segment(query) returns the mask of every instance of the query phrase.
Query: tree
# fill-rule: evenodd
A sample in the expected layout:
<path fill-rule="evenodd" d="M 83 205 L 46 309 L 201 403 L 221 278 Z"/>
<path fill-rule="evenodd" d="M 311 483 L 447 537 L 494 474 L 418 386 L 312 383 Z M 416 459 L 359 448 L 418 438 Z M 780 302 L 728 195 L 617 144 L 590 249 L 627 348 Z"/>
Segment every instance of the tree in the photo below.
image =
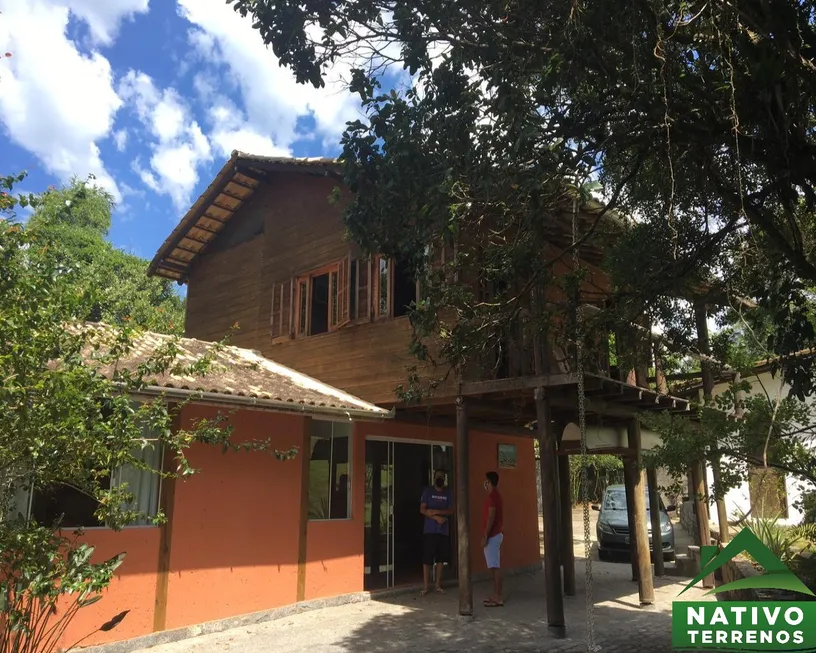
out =
<path fill-rule="evenodd" d="M 77 610 L 98 600 L 123 556 L 92 563 L 93 548 L 60 530 L 62 520 L 39 524 L 18 501 L 22 493 L 46 492 L 58 486 L 68 486 L 94 500 L 96 519 L 114 529 L 145 519 L 163 520 L 160 512 L 155 518 L 137 509 L 129 484 L 112 478 L 115 469 L 173 477 L 193 474 L 185 452 L 197 441 L 230 449 L 267 449 L 268 441 L 233 443 L 227 414 L 180 429 L 173 421 L 187 401 L 172 405 L 160 398 L 139 403 L 133 394 L 153 376 L 167 372 L 197 376 L 205 374 L 222 343 L 215 343 L 206 355 L 190 363 L 177 362 L 178 338 L 172 338 L 137 368 L 122 363 L 133 345 L 133 325 L 87 327 L 85 318 L 100 306 L 106 306 L 105 292 L 86 268 L 96 264 L 97 241 L 90 240 L 88 260 L 79 260 L 77 242 L 68 242 L 64 250 L 58 236 L 37 224 L 47 220 L 50 197 L 33 198 L 40 210 L 33 225 L 23 226 L 13 212 L 21 200 L 11 190 L 20 177 L 0 179 L 4 192 L 0 206 L 0 392 L 0 653 L 49 653 L 55 650 L 65 629 Z M 60 225 L 91 229 L 96 207 L 78 201 L 60 209 Z M 156 470 L 143 454 L 161 447 L 175 464 Z M 100 628 L 110 630 L 126 616 L 121 613 Z M 98 371 L 112 365 L 113 372 L 103 375 Z M 295 454 L 274 452 L 279 459 Z"/>
<path fill-rule="evenodd" d="M 356 194 L 346 213 L 350 234 L 372 247 L 396 249 L 415 256 L 430 232 L 460 232 L 479 223 L 506 241 L 484 254 L 486 271 L 507 261 L 514 273 L 527 274 L 530 266 L 546 267 L 539 256 L 526 258 L 540 243 L 527 232 L 518 242 L 510 236 L 525 219 L 533 234 L 564 206 L 562 179 L 582 185 L 597 176 L 605 192 L 605 206 L 638 216 L 638 224 L 626 228 L 607 261 L 625 319 L 649 309 L 654 320 L 668 320 L 677 346 L 691 346 L 694 337 L 677 299 L 717 280 L 728 299 L 753 298 L 772 319 L 768 339 L 776 355 L 816 343 L 816 332 L 801 308 L 816 277 L 814 214 L 816 171 L 812 109 L 816 87 L 813 53 L 816 37 L 812 3 L 790 0 L 733 4 L 636 2 L 623 7 L 604 1 L 430 2 L 228 0 L 240 14 L 250 15 L 263 40 L 301 82 L 321 86 L 329 64 L 343 57 L 355 59 L 351 88 L 360 94 L 368 117 L 350 125 L 344 138 L 345 179 Z M 401 63 L 412 76 L 410 89 L 378 94 L 377 78 L 387 63 Z M 813 389 L 811 368 L 786 370 L 800 396 Z M 491 314 L 472 324 L 471 332 L 508 321 Z M 465 314 L 480 302 L 450 298 L 455 312 Z M 599 220 L 580 228 L 579 239 L 597 232 Z M 494 303 L 519 306 L 507 295 Z M 537 286 L 544 271 L 533 274 Z"/>
<path fill-rule="evenodd" d="M 184 304 L 170 280 L 146 277 L 147 261 L 116 248 L 107 240 L 114 205 L 111 195 L 93 183 L 92 176 L 87 182 L 74 178 L 65 188 L 51 189 L 34 199 L 34 212 L 27 224 L 28 228 L 37 231 L 46 242 L 59 246 L 63 264 L 76 267 L 85 284 L 96 284 L 99 289 L 95 304 L 89 308 L 87 319 L 121 325 L 125 322 L 162 333 L 182 333 L 184 324 Z"/>

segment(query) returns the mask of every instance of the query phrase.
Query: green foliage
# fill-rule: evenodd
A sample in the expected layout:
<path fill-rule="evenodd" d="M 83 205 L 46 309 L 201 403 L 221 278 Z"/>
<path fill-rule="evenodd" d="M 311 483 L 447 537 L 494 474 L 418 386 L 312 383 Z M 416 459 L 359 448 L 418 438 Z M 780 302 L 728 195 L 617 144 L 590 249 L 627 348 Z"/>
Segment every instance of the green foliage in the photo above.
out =
<path fill-rule="evenodd" d="M 751 467 L 769 467 L 792 475 L 801 481 L 815 482 L 816 475 L 816 407 L 795 397 L 751 392 L 750 382 L 743 380 L 716 397 L 714 404 L 701 408 L 699 423 L 669 415 L 649 415 L 643 417 L 644 423 L 662 435 L 662 444 L 653 452 L 657 463 L 666 467 L 672 475 L 682 476 L 687 472 L 688 462 L 704 451 L 711 460 L 720 455 L 726 463 L 721 466 L 721 481 L 714 488 L 714 497 L 723 497 L 728 490 L 737 487 L 747 479 Z M 740 403 L 743 412 L 741 417 L 736 410 L 741 392 L 743 397 Z"/>
<path fill-rule="evenodd" d="M 534 304 L 523 290 L 526 280 L 539 287 L 552 284 L 541 246 L 543 240 L 567 241 L 543 234 L 572 203 L 563 193 L 565 180 L 589 191 L 589 181 L 599 179 L 609 206 L 639 217 L 608 252 L 606 264 L 628 315 L 647 311 L 679 348 L 693 347 L 693 323 L 686 307 L 675 298 L 714 282 L 731 306 L 741 297 L 754 299 L 760 309 L 750 319 L 765 324 L 763 346 L 779 356 L 816 344 L 816 331 L 809 306 L 809 289 L 816 284 L 816 138 L 812 108 L 816 99 L 816 74 L 812 63 L 816 32 L 812 3 L 789 0 L 743 4 L 663 1 L 620 4 L 597 0 L 569 3 L 546 0 L 436 2 L 432 0 L 227 0 L 242 15 L 249 16 L 263 41 L 300 82 L 321 86 L 332 62 L 344 57 L 355 64 L 349 87 L 361 97 L 367 117 L 349 124 L 343 142 L 346 182 L 357 195 L 346 212 L 350 234 L 368 248 L 403 254 L 416 263 L 423 246 L 444 236 L 479 233 L 454 266 L 480 270 L 500 288 L 494 302 L 481 302 L 460 285 L 439 290 L 418 313 L 420 340 L 429 335 L 443 340 L 442 358 L 455 366 L 479 356 L 515 324 L 519 307 Z M 413 76 L 408 88 L 381 93 L 377 81 L 385 63 L 398 62 Z M 814 391 L 812 361 L 782 365 L 799 398 Z M 436 313 L 450 307 L 456 327 L 444 334 Z M 580 238 L 604 231 L 603 223 L 590 221 L 578 229 Z M 540 309 L 532 311 L 532 329 L 542 329 L 548 320 Z"/>
<path fill-rule="evenodd" d="M 813 551 L 816 546 L 816 527 L 812 524 L 789 527 L 779 523 L 779 517 L 771 518 L 752 517 L 747 520 L 744 514 L 739 517 L 746 520 L 743 524 L 757 535 L 757 536 L 779 560 L 789 566 L 803 552 Z"/>
<path fill-rule="evenodd" d="M 804 495 L 802 502 L 802 507 L 804 514 L 803 519 L 804 523 L 812 524 L 816 524 L 816 491 L 810 491 Z"/>
<path fill-rule="evenodd" d="M 93 547 L 55 533 L 51 528 L 33 527 L 21 530 L 0 529 L 0 628 L 0 653 L 51 653 L 58 650 L 66 629 L 79 610 L 95 603 L 102 598 L 101 592 L 111 581 L 114 573 L 124 559 L 123 553 L 100 563 L 92 563 Z M 100 626 L 97 630 L 106 631 L 115 627 L 128 615 L 126 610 Z"/>
<path fill-rule="evenodd" d="M 606 487 L 623 482 L 623 462 L 619 457 L 611 455 L 588 455 L 588 475 L 589 487 L 588 495 L 590 502 L 600 502 Z M 582 458 L 578 456 L 569 456 L 571 492 L 573 498 L 576 503 L 582 500 L 583 470 Z"/>
<path fill-rule="evenodd" d="M 38 234 L 45 247 L 58 250 L 61 265 L 76 271 L 77 277 L 75 283 L 96 286 L 95 302 L 88 307 L 88 320 L 120 325 L 127 323 L 161 333 L 182 333 L 184 324 L 184 303 L 170 280 L 146 277 L 147 261 L 114 247 L 106 238 L 111 225 L 111 214 L 114 207 L 112 196 L 89 180 L 72 179 L 70 184 L 60 189 L 51 189 L 39 196 L 29 198 L 29 203 L 35 210 L 25 227 Z"/>
<path fill-rule="evenodd" d="M 10 194 L 19 177 L 0 179 L 9 194 L 4 196 L 0 224 L 0 473 L 0 636 L 0 653 L 37 653 L 54 650 L 57 640 L 77 610 L 96 600 L 122 559 L 91 563 L 92 549 L 57 533 L 63 520 L 40 524 L 16 510 L 19 492 L 37 492 L 67 485 L 95 500 L 97 520 L 115 530 L 148 518 L 160 523 L 165 517 L 141 512 L 127 483 L 112 481 L 113 470 L 127 468 L 165 478 L 196 474 L 186 454 L 194 443 L 218 444 L 226 450 L 272 450 L 269 440 L 232 441 L 228 414 L 182 427 L 175 421 L 192 399 L 171 404 L 162 397 L 139 403 L 135 397 L 152 377 L 168 373 L 197 377 L 207 374 L 222 343 L 216 343 L 199 360 L 178 359 L 178 337 L 172 337 L 136 367 L 117 364 L 132 350 L 136 331 L 130 319 L 121 326 L 89 327 L 85 319 L 101 306 L 108 310 L 107 286 L 95 282 L 103 270 L 96 249 L 105 243 L 91 239 L 83 260 L 77 245 L 82 236 L 71 224 L 88 231 L 105 226 L 96 209 L 103 204 L 97 191 L 88 191 L 94 202 L 90 207 L 78 200 L 59 209 L 57 230 L 78 238 L 63 245 L 52 229 L 51 197 L 32 199 L 42 210 L 29 228 L 16 221 L 12 210 L 21 202 Z M 164 449 L 166 466 L 155 470 L 141 453 L 154 448 Z M 279 459 L 292 458 L 293 452 L 270 451 Z M 110 629 L 125 617 L 121 614 L 101 628 Z"/>

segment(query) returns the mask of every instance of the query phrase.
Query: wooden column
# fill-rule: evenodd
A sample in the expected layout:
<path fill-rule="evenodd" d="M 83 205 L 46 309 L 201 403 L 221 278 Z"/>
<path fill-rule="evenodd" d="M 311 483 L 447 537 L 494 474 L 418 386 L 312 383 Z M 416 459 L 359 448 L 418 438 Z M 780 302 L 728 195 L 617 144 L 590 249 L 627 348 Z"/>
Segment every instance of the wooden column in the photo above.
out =
<path fill-rule="evenodd" d="M 706 545 L 710 545 L 711 541 L 708 512 L 707 491 L 705 484 L 702 466 L 703 464 L 699 462 L 695 462 L 691 469 L 693 489 L 694 493 L 691 499 L 695 502 L 696 510 L 696 515 L 698 530 L 698 539 L 701 546 Z M 704 588 L 710 588 L 714 587 L 714 578 L 712 574 L 703 579 L 702 584 Z"/>
<path fill-rule="evenodd" d="M 154 605 L 153 631 L 158 632 L 166 629 L 170 566 L 174 517 L 176 478 L 160 478 L 159 499 L 159 506 L 166 519 L 159 526 L 159 544 L 156 587 Z M 162 443 L 156 446 L 163 446 L 162 467 L 163 472 L 171 473 L 175 472 L 176 463 L 173 452 Z M 180 430 L 182 422 L 178 404 L 171 404 L 167 409 L 175 412 L 170 426 L 173 431 Z"/>
<path fill-rule="evenodd" d="M 701 366 L 703 403 L 707 405 L 711 403 L 713 396 L 714 382 L 710 359 L 711 351 L 707 320 L 707 308 L 704 300 L 698 299 L 694 302 L 694 310 L 698 341 L 698 347 L 702 355 Z M 709 494 L 706 480 L 705 459 L 704 457 L 692 465 L 692 481 L 695 497 L 699 538 L 701 545 L 710 545 L 711 541 L 709 522 L 709 509 L 708 498 Z M 710 575 L 703 579 L 703 587 L 714 587 L 714 577 Z M 723 515 L 726 509 L 723 504 Z"/>
<path fill-rule="evenodd" d="M 656 577 L 661 577 L 665 576 L 665 569 L 662 551 L 662 542 L 661 515 L 659 501 L 659 492 L 657 478 L 657 470 L 652 462 L 647 467 L 647 482 L 649 497 L 649 508 L 654 556 L 654 573 Z"/>
<path fill-rule="evenodd" d="M 558 466 L 561 526 L 561 539 L 560 560 L 563 572 L 563 591 L 566 596 L 574 596 L 576 592 L 576 584 L 573 533 L 571 485 L 569 456 L 563 453 L 557 457 Z"/>
<path fill-rule="evenodd" d="M 633 487 L 634 531 L 637 554 L 639 599 L 641 606 L 653 605 L 655 601 L 654 584 L 652 572 L 647 523 L 648 517 L 646 507 L 646 473 L 641 468 L 642 455 L 641 440 L 641 429 L 639 421 L 634 418 L 628 423 L 628 444 L 632 453 L 630 458 L 632 469 L 631 473 L 634 481 Z M 659 528 L 656 536 L 660 536 Z"/>
<path fill-rule="evenodd" d="M 309 511 L 309 488 L 310 476 L 309 472 L 311 453 L 311 429 L 312 419 L 308 417 L 303 420 L 303 429 L 299 454 L 301 466 L 300 501 L 300 516 L 298 540 L 298 559 L 297 578 L 296 601 L 301 602 L 306 600 L 307 542 Z"/>
<path fill-rule="evenodd" d="M 559 498 L 556 440 L 556 435 L 553 429 L 550 404 L 543 388 L 536 388 L 535 394 L 540 460 L 540 468 L 542 495 L 542 508 L 544 528 L 545 563 L 545 588 L 548 629 L 555 638 L 566 638 L 566 633 L 559 553 Z"/>
<path fill-rule="evenodd" d="M 455 455 L 456 459 L 456 501 L 458 560 L 459 614 L 463 616 L 473 616 L 473 599 L 471 573 L 470 544 L 469 540 L 470 530 L 469 507 L 469 434 L 466 402 L 462 396 L 456 398 L 456 416 L 457 430 Z"/>
<path fill-rule="evenodd" d="M 637 557 L 637 552 L 636 531 L 634 519 L 634 485 L 635 483 L 631 456 L 627 454 L 622 457 L 623 465 L 624 480 L 629 534 L 629 548 L 632 573 L 632 581 L 637 583 L 639 576 L 639 569 Z"/>

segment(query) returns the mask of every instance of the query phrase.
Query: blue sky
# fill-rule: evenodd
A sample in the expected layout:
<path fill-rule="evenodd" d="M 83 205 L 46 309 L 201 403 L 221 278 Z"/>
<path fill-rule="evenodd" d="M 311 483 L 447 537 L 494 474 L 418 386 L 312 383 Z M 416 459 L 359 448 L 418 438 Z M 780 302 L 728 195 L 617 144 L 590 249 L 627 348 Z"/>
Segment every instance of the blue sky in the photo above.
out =
<path fill-rule="evenodd" d="M 334 68 L 326 89 L 297 85 L 290 71 L 283 69 L 250 25 L 221 0 L 0 0 L 0 52 L 11 52 L 13 57 L 0 59 L 0 173 L 30 172 L 21 190 L 33 193 L 90 173 L 118 199 L 111 237 L 116 245 L 149 259 L 234 149 L 267 155 L 332 156 L 339 153 L 338 142 L 346 121 L 359 116 L 359 103 L 344 88 L 349 66 L 344 61 Z"/>

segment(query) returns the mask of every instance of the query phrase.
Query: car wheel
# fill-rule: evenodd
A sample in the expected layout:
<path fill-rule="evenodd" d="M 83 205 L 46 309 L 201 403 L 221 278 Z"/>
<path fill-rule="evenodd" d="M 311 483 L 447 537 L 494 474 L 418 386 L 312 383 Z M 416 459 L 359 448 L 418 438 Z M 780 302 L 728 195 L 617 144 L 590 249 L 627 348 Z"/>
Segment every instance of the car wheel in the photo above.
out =
<path fill-rule="evenodd" d="M 603 549 L 599 549 L 598 551 L 599 559 L 602 561 L 608 561 L 612 558 L 611 557 L 608 551 Z"/>

